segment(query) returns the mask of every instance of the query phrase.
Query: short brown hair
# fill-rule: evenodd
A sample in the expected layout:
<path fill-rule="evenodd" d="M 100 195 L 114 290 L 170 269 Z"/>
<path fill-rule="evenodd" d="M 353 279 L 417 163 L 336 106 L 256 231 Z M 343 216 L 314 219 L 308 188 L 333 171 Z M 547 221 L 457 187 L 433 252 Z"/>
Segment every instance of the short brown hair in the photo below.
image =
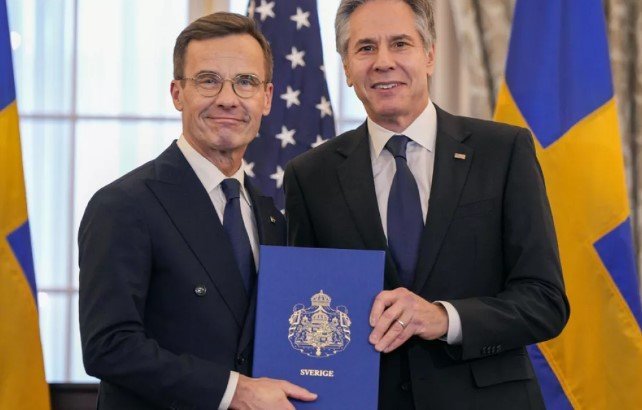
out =
<path fill-rule="evenodd" d="M 266 82 L 272 82 L 273 65 L 273 61 L 271 48 L 267 40 L 258 28 L 254 21 L 248 17 L 233 13 L 223 12 L 218 12 L 200 18 L 189 24 L 179 35 L 176 40 L 173 55 L 174 72 L 173 70 L 174 79 L 179 80 L 184 78 L 185 52 L 190 41 L 224 37 L 229 35 L 244 34 L 248 34 L 257 40 L 263 52 L 266 75 Z"/>

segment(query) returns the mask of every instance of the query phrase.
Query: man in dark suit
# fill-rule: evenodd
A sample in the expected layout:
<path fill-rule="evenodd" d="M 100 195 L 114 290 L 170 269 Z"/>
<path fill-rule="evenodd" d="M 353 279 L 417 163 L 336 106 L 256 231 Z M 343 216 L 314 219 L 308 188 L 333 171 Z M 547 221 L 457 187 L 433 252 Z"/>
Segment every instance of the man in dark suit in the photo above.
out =
<path fill-rule="evenodd" d="M 500 124 L 450 115 L 432 104 L 429 97 L 429 79 L 433 72 L 435 55 L 433 14 L 429 0 L 342 0 L 335 23 L 338 50 L 341 54 L 347 79 L 366 109 L 369 118 L 364 124 L 291 161 L 285 172 L 286 212 L 290 245 L 303 246 L 386 250 L 385 288 L 373 302 L 370 319 L 373 329 L 369 340 L 381 355 L 379 403 L 381 409 L 515 409 L 544 408 L 544 403 L 524 346 L 552 338 L 562 330 L 569 316 L 553 224 L 543 180 L 528 130 Z"/>
<path fill-rule="evenodd" d="M 247 146 L 256 136 L 262 116 L 269 113 L 272 95 L 272 57 L 268 43 L 249 18 L 229 13 L 215 13 L 191 23 L 177 38 L 174 54 L 174 78 L 170 89 L 175 107 L 182 113 L 183 135 L 158 157 L 98 191 L 88 205 L 79 230 L 80 291 L 79 308 L 84 365 L 88 373 L 101 379 L 98 406 L 102 409 L 293 408 L 287 397 L 311 401 L 315 396 L 306 390 L 285 381 L 247 377 L 251 369 L 256 292 L 254 288 L 259 244 L 282 245 L 285 241 L 285 222 L 269 198 L 256 191 L 243 172 L 242 159 Z"/>

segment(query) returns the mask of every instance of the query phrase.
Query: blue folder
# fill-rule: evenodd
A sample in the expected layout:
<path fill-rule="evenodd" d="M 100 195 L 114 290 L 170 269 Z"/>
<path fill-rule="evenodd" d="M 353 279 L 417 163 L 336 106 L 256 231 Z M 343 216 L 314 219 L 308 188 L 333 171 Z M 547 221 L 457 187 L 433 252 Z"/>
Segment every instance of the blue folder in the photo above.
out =
<path fill-rule="evenodd" d="M 293 401 L 296 409 L 376 409 L 378 401 L 379 354 L 367 340 L 371 330 L 368 319 L 374 298 L 383 289 L 384 251 L 372 251 L 261 246 L 253 366 L 253 377 L 267 377 L 287 380 L 318 394 L 317 400 L 309 403 Z"/>

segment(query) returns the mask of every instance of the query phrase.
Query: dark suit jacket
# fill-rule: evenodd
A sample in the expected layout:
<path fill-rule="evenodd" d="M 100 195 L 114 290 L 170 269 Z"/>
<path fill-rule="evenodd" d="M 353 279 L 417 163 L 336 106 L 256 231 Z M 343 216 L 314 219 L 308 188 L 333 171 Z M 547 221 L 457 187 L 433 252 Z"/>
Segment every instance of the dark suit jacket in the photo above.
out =
<path fill-rule="evenodd" d="M 437 132 L 435 164 L 426 225 L 422 235 L 415 279 L 411 290 L 429 301 L 442 300 L 452 303 L 461 317 L 464 344 L 451 347 L 441 340 L 428 341 L 413 337 L 394 353 L 382 355 L 380 385 L 380 408 L 411 408 L 424 409 L 516 409 L 543 408 L 542 397 L 524 346 L 554 337 L 562 330 L 568 318 L 569 308 L 564 289 L 554 228 L 541 171 L 536 159 L 532 140 L 527 130 L 497 123 L 453 116 L 437 108 Z M 301 246 L 387 250 L 387 243 L 381 223 L 374 186 L 366 123 L 291 161 L 285 172 L 286 212 L 290 245 Z M 385 275 L 386 289 L 400 287 L 395 266 L 387 252 Z M 465 159 L 454 158 L 455 153 L 465 154 Z"/>
<path fill-rule="evenodd" d="M 101 379 L 99 409 L 204 408 L 216 408 L 226 390 L 230 369 L 249 375 L 251 364 L 255 297 L 247 294 L 233 256 L 231 245 L 206 191 L 174 142 L 169 148 L 158 157 L 98 191 L 88 204 L 79 231 L 80 294 L 79 299 L 80 327 L 84 362 L 87 373 Z M 284 245 L 286 232 L 285 222 L 270 198 L 262 195 L 246 183 L 252 200 L 261 244 Z"/>

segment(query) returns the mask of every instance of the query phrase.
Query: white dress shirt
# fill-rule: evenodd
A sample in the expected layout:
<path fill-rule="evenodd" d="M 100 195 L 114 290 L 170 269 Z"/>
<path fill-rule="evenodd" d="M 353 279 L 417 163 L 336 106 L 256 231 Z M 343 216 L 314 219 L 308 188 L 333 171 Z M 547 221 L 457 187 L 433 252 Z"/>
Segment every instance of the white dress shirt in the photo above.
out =
<path fill-rule="evenodd" d="M 223 223 L 225 206 L 227 201 L 225 195 L 222 190 L 221 183 L 224 179 L 228 178 L 213 164 L 194 149 L 187 141 L 182 134 L 176 143 L 207 192 L 219 218 L 222 225 Z M 250 197 L 244 185 L 244 168 L 243 164 L 231 178 L 237 179 L 240 183 L 240 190 L 241 198 L 240 202 L 243 221 L 249 238 L 253 254 L 255 265 L 258 271 L 259 254 L 259 241 L 255 218 Z"/>
<path fill-rule="evenodd" d="M 218 168 L 194 149 L 187 141 L 182 134 L 177 142 L 179 148 L 194 171 L 207 192 L 219 218 L 222 225 L 224 218 L 224 210 L 227 201 L 221 187 L 221 182 L 228 177 L 223 174 Z M 240 190 L 241 198 L 240 202 L 243 221 L 249 238 L 253 254 L 255 265 L 258 271 L 259 243 L 258 232 L 250 198 L 248 193 L 244 185 L 244 167 L 242 164 L 239 169 L 231 178 L 237 179 L 240 183 Z M 231 370 L 226 390 L 222 399 L 218 407 L 221 410 L 228 409 L 230 405 L 238 383 L 239 373 Z"/>
<path fill-rule="evenodd" d="M 426 220 L 434 167 L 436 138 L 437 132 L 437 120 L 435 106 L 429 101 L 423 112 L 402 132 L 397 133 L 386 129 L 368 118 L 367 125 L 369 136 L 370 150 L 375 189 L 383 229 L 387 238 L 387 209 L 389 193 L 396 170 L 396 164 L 393 156 L 384 146 L 393 135 L 403 134 L 410 139 L 406 149 L 406 155 L 408 166 L 416 181 L 418 187 L 424 224 Z M 462 339 L 461 321 L 458 313 L 452 304 L 444 301 L 435 301 L 446 308 L 449 322 L 446 340 L 448 344 L 460 344 Z"/>

